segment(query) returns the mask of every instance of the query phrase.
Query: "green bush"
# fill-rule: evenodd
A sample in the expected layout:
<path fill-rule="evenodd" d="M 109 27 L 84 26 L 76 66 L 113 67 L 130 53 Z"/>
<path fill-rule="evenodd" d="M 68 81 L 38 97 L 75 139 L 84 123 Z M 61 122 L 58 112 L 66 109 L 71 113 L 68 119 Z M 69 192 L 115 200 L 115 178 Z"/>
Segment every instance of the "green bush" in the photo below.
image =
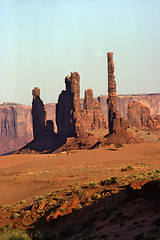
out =
<path fill-rule="evenodd" d="M 126 171 L 133 170 L 135 168 L 133 166 L 129 165 L 127 166 L 122 168 L 121 171 Z"/>
<path fill-rule="evenodd" d="M 111 177 L 113 178 L 109 178 L 105 180 L 100 182 L 100 183 L 102 186 L 106 186 L 111 185 L 117 183 L 117 178 L 115 177 Z"/>
<path fill-rule="evenodd" d="M 16 229 L 17 230 L 9 231 L 5 230 L 4 232 L 0 233 L 0 240 L 31 240 L 31 239 L 27 233 L 23 231 Z"/>
<path fill-rule="evenodd" d="M 120 143 L 117 143 L 113 145 L 116 147 L 117 151 L 118 150 L 122 147 L 124 146 Z"/>

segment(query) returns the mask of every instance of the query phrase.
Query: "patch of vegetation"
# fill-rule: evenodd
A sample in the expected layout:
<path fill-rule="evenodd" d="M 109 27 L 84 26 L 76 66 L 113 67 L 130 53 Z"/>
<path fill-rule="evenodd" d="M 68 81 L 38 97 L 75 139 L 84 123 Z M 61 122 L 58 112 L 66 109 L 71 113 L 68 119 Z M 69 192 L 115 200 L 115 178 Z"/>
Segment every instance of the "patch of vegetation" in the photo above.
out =
<path fill-rule="evenodd" d="M 93 200 L 97 200 L 101 198 L 101 195 L 98 193 L 94 193 L 96 194 L 93 194 L 92 198 Z"/>
<path fill-rule="evenodd" d="M 23 231 L 17 229 L 12 231 L 5 230 L 1 233 L 0 234 L 0 240 L 31 240 L 31 239 L 27 233 Z"/>
<path fill-rule="evenodd" d="M 16 213 L 12 213 L 10 217 L 11 221 L 12 220 L 20 216 L 20 214 Z"/>
<path fill-rule="evenodd" d="M 134 169 L 135 168 L 131 165 L 129 165 L 127 166 L 122 168 L 121 171 L 129 171 Z"/>
<path fill-rule="evenodd" d="M 106 186 L 111 185 L 117 183 L 117 178 L 115 177 L 111 177 L 113 178 L 109 178 L 105 180 L 100 182 L 100 183 L 102 186 Z"/>
<path fill-rule="evenodd" d="M 117 144 L 114 144 L 115 147 L 118 151 L 122 146 L 123 148 L 123 144 L 119 143 L 115 143 Z"/>

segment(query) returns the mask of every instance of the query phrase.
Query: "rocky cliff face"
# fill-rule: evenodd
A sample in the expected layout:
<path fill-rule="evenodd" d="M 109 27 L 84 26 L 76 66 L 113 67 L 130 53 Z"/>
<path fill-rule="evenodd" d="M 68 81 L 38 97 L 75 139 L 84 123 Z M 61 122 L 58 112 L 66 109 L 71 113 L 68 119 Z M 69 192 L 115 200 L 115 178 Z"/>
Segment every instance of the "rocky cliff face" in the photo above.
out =
<path fill-rule="evenodd" d="M 32 126 L 31 111 L 31 107 L 18 104 L 14 104 L 10 103 L 11 104 L 4 104 L 0 105 L 0 135 L 1 139 L 7 136 L 16 138 L 19 137 L 30 136 L 28 137 L 32 138 Z"/>
<path fill-rule="evenodd" d="M 150 109 L 148 107 L 141 103 L 137 101 L 134 101 L 128 104 L 128 120 L 129 126 L 135 126 L 137 128 L 147 128 L 148 126 L 147 127 L 148 120 L 150 120 L 151 119 L 150 114 Z"/>
<path fill-rule="evenodd" d="M 151 118 L 150 113 L 150 109 L 145 105 L 137 101 L 134 101 L 128 104 L 128 125 L 132 127 L 135 126 L 136 128 L 143 129 L 158 129 L 160 124 L 160 115 L 158 115 L 154 118 Z"/>
<path fill-rule="evenodd" d="M 31 110 L 31 106 L 27 106 L 13 103 L 6 103 L 0 105 L 0 155 L 8 153 L 16 150 L 20 148 L 29 142 L 33 139 L 33 132 L 32 121 Z M 45 107 L 48 112 L 48 115 L 47 119 L 52 119 L 55 123 L 55 105 L 56 104 L 52 103 L 50 104 L 46 104 Z"/>
<path fill-rule="evenodd" d="M 160 114 L 160 93 L 156 93 L 154 94 L 144 94 L 122 95 L 118 95 L 117 98 L 117 107 L 119 112 L 122 117 L 127 118 L 128 106 L 129 103 L 135 101 L 141 102 L 141 103 L 145 105 L 150 109 L 150 113 L 151 117 L 154 117 Z M 101 106 L 102 111 L 105 118 L 107 119 L 108 117 L 108 111 L 107 100 L 108 96 L 104 96 L 102 95 L 97 98 Z"/>

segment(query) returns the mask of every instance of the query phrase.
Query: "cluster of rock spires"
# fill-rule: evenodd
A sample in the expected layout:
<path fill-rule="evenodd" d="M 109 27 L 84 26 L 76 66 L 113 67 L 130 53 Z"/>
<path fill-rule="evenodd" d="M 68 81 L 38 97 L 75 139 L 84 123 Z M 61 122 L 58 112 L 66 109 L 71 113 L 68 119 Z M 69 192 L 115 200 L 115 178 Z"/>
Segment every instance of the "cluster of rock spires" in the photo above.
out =
<path fill-rule="evenodd" d="M 86 131 L 90 129 L 101 128 L 107 128 L 107 123 L 105 119 L 102 114 L 101 108 L 99 103 L 93 99 L 93 92 L 90 88 L 85 91 L 85 95 L 83 109 L 81 109 L 80 102 L 80 87 L 79 83 L 80 79 L 79 73 L 75 72 L 70 74 L 72 75 L 65 78 L 66 90 L 61 93 L 59 97 L 58 102 L 56 106 L 56 121 L 57 125 L 58 133 L 66 137 L 74 137 L 79 138 L 84 136 Z"/>
<path fill-rule="evenodd" d="M 83 109 L 81 109 L 80 98 L 80 76 L 76 71 L 69 76 L 66 76 L 65 81 L 66 89 L 62 91 L 58 98 L 58 102 L 56 105 L 56 119 L 57 131 L 55 133 L 53 121 L 47 120 L 47 114 L 43 102 L 40 98 L 40 90 L 37 86 L 32 92 L 33 95 L 32 110 L 33 130 L 34 140 L 22 148 L 18 153 L 23 152 L 34 152 L 36 151 L 44 153 L 59 152 L 71 149 L 88 149 L 107 144 L 114 143 L 127 143 L 142 142 L 143 140 L 134 136 L 133 134 L 127 132 L 127 128 L 130 126 L 140 128 L 148 128 L 152 129 L 160 124 L 160 115 L 153 119 L 150 116 L 150 110 L 144 105 L 135 101 L 128 105 L 128 120 L 121 117 L 117 108 L 117 100 L 116 85 L 114 71 L 113 52 L 107 53 L 108 67 L 108 97 L 107 101 L 108 105 L 108 120 L 109 134 L 100 139 L 98 136 L 89 133 L 89 130 L 98 129 L 107 129 L 107 124 L 106 120 L 103 116 L 99 102 L 94 99 L 92 89 L 87 89 L 85 92 L 85 96 L 83 105 Z"/>
<path fill-rule="evenodd" d="M 84 100 L 83 109 L 81 109 L 80 98 L 80 78 L 79 73 L 75 72 L 65 78 L 66 90 L 63 90 L 59 96 L 58 101 L 56 105 L 56 114 L 57 134 L 54 130 L 54 126 L 53 121 L 49 120 L 46 121 L 47 115 L 43 102 L 40 98 L 40 90 L 37 86 L 32 92 L 33 98 L 32 106 L 32 110 L 33 130 L 34 140 L 22 148 L 19 152 L 34 152 L 36 151 L 46 153 L 55 151 L 58 152 L 72 148 L 77 149 L 82 148 L 87 149 L 93 145 L 98 141 L 99 137 L 88 133 L 89 130 L 98 129 L 102 128 L 105 129 L 107 128 L 107 124 L 106 120 L 103 116 L 99 102 L 93 98 L 93 93 L 92 89 L 87 89 L 85 92 L 85 96 Z"/>

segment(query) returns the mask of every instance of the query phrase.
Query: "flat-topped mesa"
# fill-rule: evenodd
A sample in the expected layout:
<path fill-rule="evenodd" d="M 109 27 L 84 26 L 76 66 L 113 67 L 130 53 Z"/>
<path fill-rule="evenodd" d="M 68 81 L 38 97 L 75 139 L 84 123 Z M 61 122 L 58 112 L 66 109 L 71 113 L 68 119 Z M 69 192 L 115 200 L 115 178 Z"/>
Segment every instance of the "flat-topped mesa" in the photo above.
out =
<path fill-rule="evenodd" d="M 125 119 L 121 117 L 120 116 L 117 109 L 117 100 L 116 85 L 114 73 L 114 69 L 113 54 L 114 53 L 111 52 L 107 53 L 108 67 L 108 101 L 107 99 L 108 105 L 108 119 L 109 133 L 111 134 L 114 132 L 120 132 L 123 130 L 127 129 L 127 123 Z"/>
<path fill-rule="evenodd" d="M 32 105 L 32 109 L 31 113 L 32 115 L 33 131 L 34 139 L 39 139 L 37 138 L 45 137 L 51 134 L 53 134 L 54 130 L 54 128 L 53 121 L 49 120 L 47 122 L 47 115 L 43 102 L 40 98 L 40 89 L 37 87 L 35 87 L 32 91 L 33 98 Z"/>
<path fill-rule="evenodd" d="M 75 72 L 70 74 L 72 75 L 65 78 L 66 90 L 67 91 L 62 91 L 60 95 L 59 96 L 58 102 L 56 106 L 56 121 L 57 125 L 58 133 L 59 134 L 65 137 L 80 137 L 80 135 L 82 135 L 84 131 L 82 125 L 81 118 L 80 97 L 80 85 L 79 87 L 80 78 L 79 73 Z"/>

